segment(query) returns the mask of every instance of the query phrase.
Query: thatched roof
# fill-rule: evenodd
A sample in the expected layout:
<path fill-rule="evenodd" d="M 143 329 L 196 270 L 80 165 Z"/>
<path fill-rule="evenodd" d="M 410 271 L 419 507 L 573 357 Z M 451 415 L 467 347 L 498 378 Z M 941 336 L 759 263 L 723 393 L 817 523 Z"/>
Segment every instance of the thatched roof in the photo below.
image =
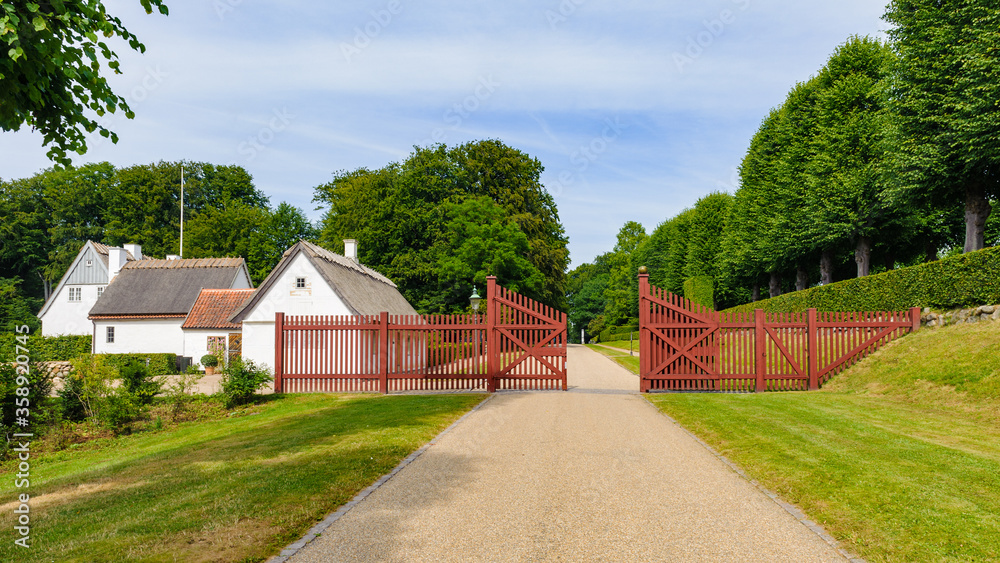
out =
<path fill-rule="evenodd" d="M 246 274 L 246 267 L 242 258 L 213 259 L 143 260 L 128 262 L 121 271 L 107 287 L 90 312 L 90 317 L 121 316 L 125 315 L 162 316 L 187 315 L 203 289 L 231 289 L 241 270 Z"/>
<path fill-rule="evenodd" d="M 398 315 L 417 315 L 416 311 L 398 290 L 396 285 L 390 280 L 376 271 L 350 259 L 303 240 L 300 241 L 284 252 L 282 259 L 260 286 L 254 295 L 241 309 L 236 312 L 231 320 L 238 322 L 242 321 L 264 297 L 276 281 L 298 255 L 303 254 L 308 258 L 329 286 L 338 296 L 354 315 L 376 315 L 382 312 Z"/>

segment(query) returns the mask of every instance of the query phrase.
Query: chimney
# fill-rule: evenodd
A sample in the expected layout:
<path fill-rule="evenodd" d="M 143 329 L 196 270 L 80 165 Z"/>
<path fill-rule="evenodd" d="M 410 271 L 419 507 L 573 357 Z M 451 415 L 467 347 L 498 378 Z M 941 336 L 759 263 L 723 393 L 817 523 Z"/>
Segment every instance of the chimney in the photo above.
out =
<path fill-rule="evenodd" d="M 118 275 L 122 268 L 127 262 L 127 254 L 125 248 L 116 247 L 108 248 L 108 253 L 109 261 L 108 265 L 109 271 L 109 283 Z"/>
<path fill-rule="evenodd" d="M 180 255 L 173 254 L 169 254 L 167 255 L 166 256 L 166 260 L 178 260 L 181 258 Z"/>
<path fill-rule="evenodd" d="M 357 252 L 357 241 L 354 239 L 344 239 L 344 256 L 349 259 L 350 259 L 356 263 L 359 263 Z"/>
<path fill-rule="evenodd" d="M 123 246 L 127 251 L 131 253 L 135 261 L 136 260 L 142 260 L 143 258 L 141 250 L 141 246 L 138 244 L 127 244 Z"/>

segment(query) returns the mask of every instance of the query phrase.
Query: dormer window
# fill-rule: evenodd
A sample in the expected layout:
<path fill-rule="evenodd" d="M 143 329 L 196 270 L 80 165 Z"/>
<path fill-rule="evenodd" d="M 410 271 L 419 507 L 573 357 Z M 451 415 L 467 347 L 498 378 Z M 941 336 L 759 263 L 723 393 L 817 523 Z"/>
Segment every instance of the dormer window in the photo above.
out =
<path fill-rule="evenodd" d="M 306 287 L 306 278 L 304 277 L 297 277 L 295 281 L 295 288 L 298 289 L 305 289 Z"/>

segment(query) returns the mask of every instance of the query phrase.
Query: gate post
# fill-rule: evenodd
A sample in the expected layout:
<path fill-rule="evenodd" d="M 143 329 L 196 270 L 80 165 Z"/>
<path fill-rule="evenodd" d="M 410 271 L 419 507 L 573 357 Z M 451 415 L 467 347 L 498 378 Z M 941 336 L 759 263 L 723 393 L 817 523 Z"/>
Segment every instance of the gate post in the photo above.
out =
<path fill-rule="evenodd" d="M 388 386 L 388 331 L 389 313 L 383 311 L 380 316 L 379 333 L 379 378 L 380 390 L 382 394 L 388 394 L 389 391 Z"/>
<path fill-rule="evenodd" d="M 497 380 L 500 369 L 500 361 L 499 338 L 495 328 L 498 323 L 497 316 L 499 312 L 496 305 L 496 296 L 497 288 L 495 276 L 488 276 L 486 293 L 487 303 L 486 351 L 487 355 L 487 378 L 488 392 L 493 393 L 497 391 Z"/>
<path fill-rule="evenodd" d="M 911 324 L 911 332 L 917 332 L 921 327 L 921 309 L 918 307 L 912 307 L 909 311 L 910 318 Z"/>
<path fill-rule="evenodd" d="M 818 343 L 817 309 L 810 307 L 807 311 L 807 334 L 808 342 L 807 346 L 809 387 L 810 390 L 819 390 L 818 373 Z"/>
<path fill-rule="evenodd" d="M 757 308 L 755 314 L 755 392 L 761 392 L 765 390 L 765 372 L 766 368 L 765 353 L 766 332 L 764 327 L 765 323 L 765 315 L 764 310 Z"/>
<path fill-rule="evenodd" d="M 283 361 L 284 341 L 284 312 L 276 312 L 274 328 L 275 332 L 275 363 L 274 386 L 274 393 L 283 393 L 283 377 L 284 365 Z"/>
<path fill-rule="evenodd" d="M 650 368 L 649 366 L 653 352 L 651 343 L 653 338 L 647 338 L 649 318 L 650 313 L 646 298 L 649 294 L 649 275 L 641 269 L 638 276 L 639 290 L 639 301 L 640 363 L 639 375 L 640 379 L 640 393 L 647 393 L 649 390 L 649 382 L 647 378 Z"/>

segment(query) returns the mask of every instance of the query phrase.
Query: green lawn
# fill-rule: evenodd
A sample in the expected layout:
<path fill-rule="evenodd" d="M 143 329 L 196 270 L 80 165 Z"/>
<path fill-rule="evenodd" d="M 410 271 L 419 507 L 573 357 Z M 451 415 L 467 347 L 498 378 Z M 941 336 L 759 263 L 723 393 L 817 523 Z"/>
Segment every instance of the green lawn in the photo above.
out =
<path fill-rule="evenodd" d="M 1000 325 L 987 323 L 921 331 L 894 342 L 833 380 L 820 392 L 747 394 L 651 394 L 651 401 L 767 487 L 804 510 L 850 550 L 869 561 L 995 561 L 1000 548 Z"/>
<path fill-rule="evenodd" d="M 247 414 L 220 420 L 186 423 L 174 430 L 116 438 L 97 448 L 91 443 L 82 448 L 44 455 L 31 463 L 31 549 L 16 548 L 11 540 L 0 543 L 0 561 L 262 561 L 300 537 L 306 530 L 391 469 L 483 399 L 483 395 L 386 396 L 296 395 L 272 399 Z M 15 495 L 25 489 L 14 489 L 13 478 L 0 481 L 0 524 L 11 535 Z M 8 460 L 0 471 L 10 476 L 15 466 Z"/>
<path fill-rule="evenodd" d="M 617 363 L 634 373 L 638 374 L 639 370 L 639 362 L 640 358 L 637 350 L 634 355 L 630 355 L 627 348 L 623 351 L 612 350 L 603 346 L 588 344 L 587 347 L 609 357 Z"/>

